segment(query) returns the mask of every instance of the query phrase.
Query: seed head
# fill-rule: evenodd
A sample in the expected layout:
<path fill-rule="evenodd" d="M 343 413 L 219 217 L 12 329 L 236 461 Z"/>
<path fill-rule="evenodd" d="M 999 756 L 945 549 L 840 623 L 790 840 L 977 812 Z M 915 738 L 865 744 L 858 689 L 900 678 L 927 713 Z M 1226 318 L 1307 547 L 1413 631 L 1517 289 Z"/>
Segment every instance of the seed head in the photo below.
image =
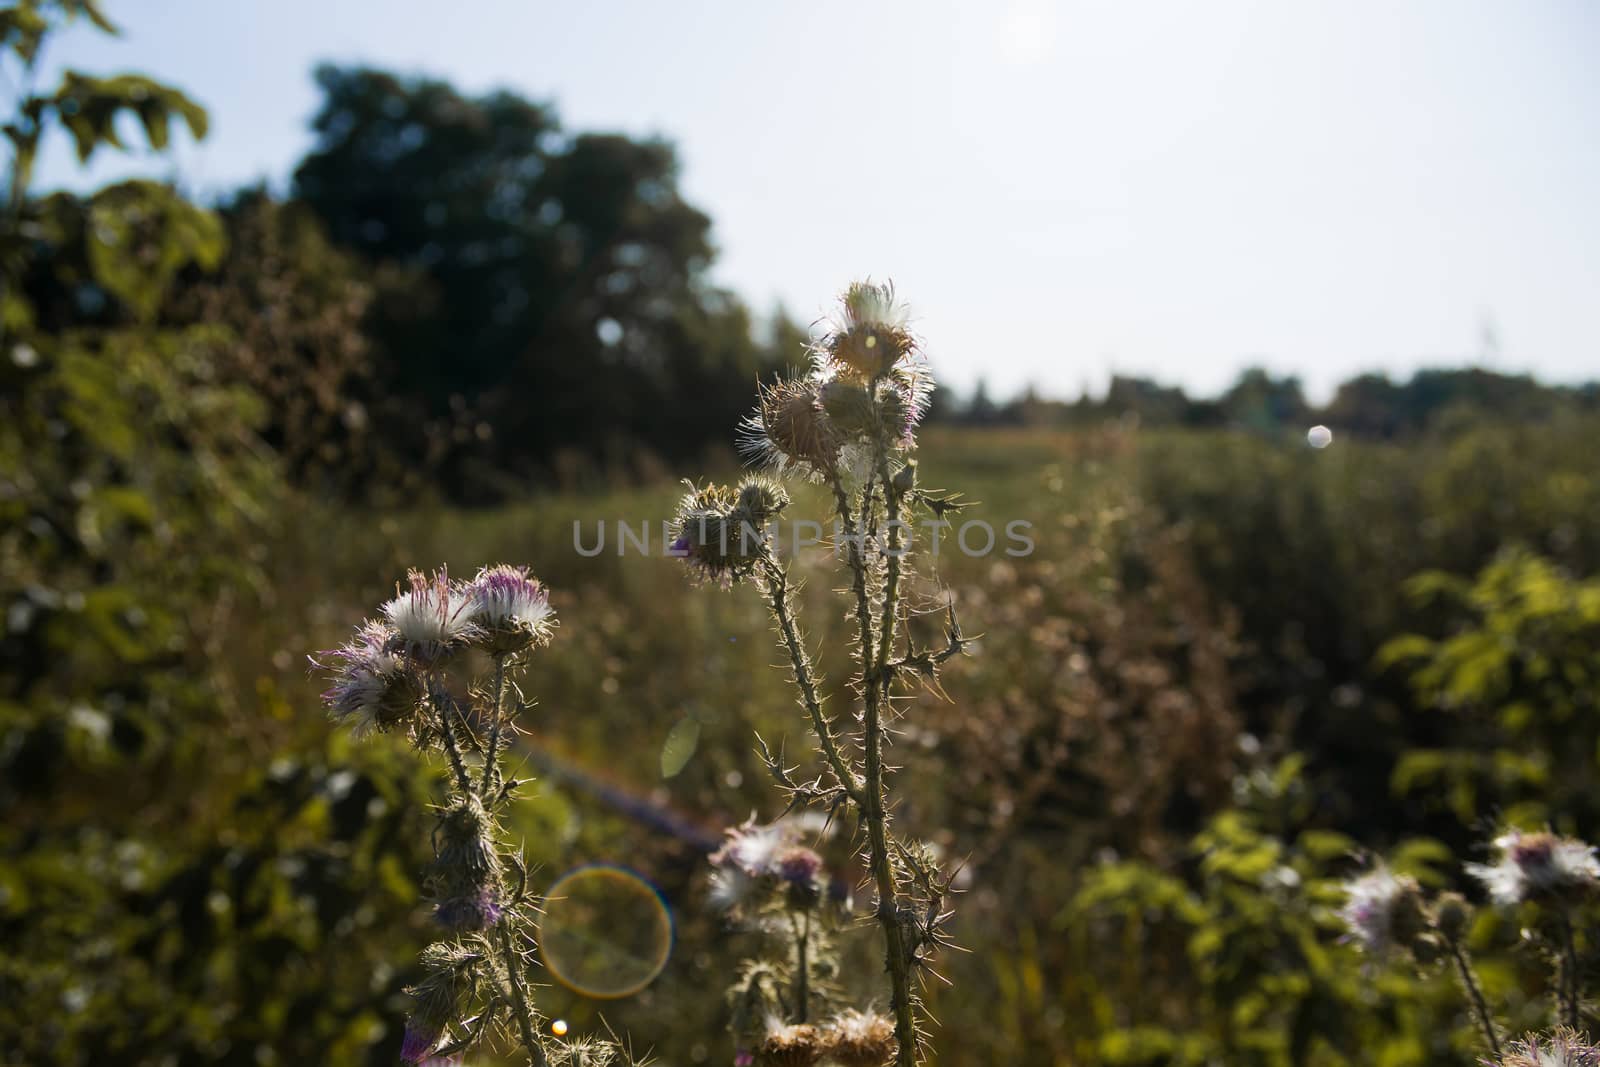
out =
<path fill-rule="evenodd" d="M 892 1021 L 883 1015 L 848 1009 L 830 1021 L 825 1032 L 826 1056 L 841 1067 L 881 1067 L 894 1057 L 898 1047 Z"/>
<path fill-rule="evenodd" d="M 820 1031 L 810 1024 L 785 1024 L 775 1019 L 769 1021 L 766 1035 L 757 1052 L 757 1061 L 765 1067 L 810 1067 L 822 1058 L 825 1048 Z"/>
<path fill-rule="evenodd" d="M 886 376 L 915 355 L 917 346 L 915 338 L 907 329 L 908 309 L 896 300 L 892 284 L 876 285 L 869 281 L 851 284 L 841 299 L 841 310 L 819 348 L 819 362 L 840 377 L 869 382 Z"/>

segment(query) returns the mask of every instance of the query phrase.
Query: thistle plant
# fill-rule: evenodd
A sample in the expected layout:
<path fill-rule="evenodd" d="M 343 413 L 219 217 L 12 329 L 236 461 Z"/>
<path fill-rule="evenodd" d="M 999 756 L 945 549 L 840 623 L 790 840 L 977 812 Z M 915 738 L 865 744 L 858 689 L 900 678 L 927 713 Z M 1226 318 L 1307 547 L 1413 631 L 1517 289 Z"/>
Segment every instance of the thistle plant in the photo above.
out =
<path fill-rule="evenodd" d="M 1345 903 L 1340 912 L 1350 940 L 1376 960 L 1404 953 L 1421 969 L 1442 963 L 1454 971 L 1492 1057 L 1481 1061 L 1490 1067 L 1560 1067 L 1600 1063 L 1600 1053 L 1583 1034 L 1583 960 L 1579 948 L 1579 919 L 1586 905 L 1600 895 L 1600 865 L 1594 846 L 1548 832 L 1525 832 L 1512 829 L 1493 839 L 1494 863 L 1465 865 L 1467 873 L 1482 884 L 1492 906 L 1523 923 L 1524 935 L 1541 948 L 1552 972 L 1552 1032 L 1547 1043 L 1534 1034 L 1505 1044 L 1468 952 L 1467 939 L 1475 916 L 1470 902 L 1460 893 L 1446 892 L 1429 901 L 1416 880 L 1397 875 L 1382 865 L 1344 884 Z"/>
<path fill-rule="evenodd" d="M 756 409 L 741 427 L 741 450 L 769 473 L 750 476 L 736 486 L 690 487 L 675 516 L 673 549 L 701 579 L 725 587 L 749 581 L 759 591 L 771 613 L 816 749 L 804 772 L 762 744 L 763 757 L 792 809 L 809 805 L 831 816 L 853 816 L 862 831 L 863 854 L 884 949 L 890 1019 L 884 1027 L 862 1014 L 845 1027 L 860 1048 L 842 1056 L 807 1021 L 804 1001 L 756 1050 L 763 1061 L 775 1064 L 808 1064 L 826 1056 L 860 1063 L 894 1061 L 901 1067 L 914 1064 L 923 1034 L 921 1005 L 913 980 L 928 974 L 934 952 L 948 943 L 950 881 L 925 844 L 897 834 L 891 820 L 889 747 L 903 685 L 918 681 L 935 687 L 941 667 L 968 644 L 949 607 L 944 646 L 917 648 L 906 622 L 913 608 L 905 591 L 914 559 L 910 520 L 919 507 L 938 519 L 961 506 L 955 497 L 922 489 L 912 454 L 932 381 L 892 286 L 857 282 L 843 294 L 839 313 L 813 348 L 809 371 L 762 388 Z M 819 484 L 831 498 L 836 547 L 848 573 L 847 614 L 856 631 L 850 692 L 855 706 L 847 719 L 824 708 L 824 681 L 806 646 L 797 615 L 796 582 L 776 550 L 775 523 L 791 504 L 784 476 Z"/>
<path fill-rule="evenodd" d="M 527 706 L 514 679 L 532 654 L 550 641 L 556 624 L 545 588 L 523 568 L 500 564 L 483 570 L 470 583 L 453 582 L 444 569 L 428 576 L 414 570 L 376 618 L 360 624 L 349 643 L 312 658 L 332 679 L 323 697 L 333 719 L 361 736 L 376 732 L 402 733 L 423 752 L 443 752 L 449 771 L 447 796 L 434 813 L 434 858 L 424 882 L 440 939 L 423 950 L 400 1055 L 404 1063 L 458 1057 L 485 1039 L 520 1044 L 531 1064 L 594 1065 L 612 1062 L 620 1053 L 613 1044 L 550 1039 L 530 995 L 529 973 L 536 912 L 523 856 L 507 844 L 500 817 L 524 781 L 506 777 L 503 765 L 507 745 L 517 732 L 516 713 Z M 488 672 L 458 690 L 450 671 L 475 660 L 488 665 Z"/>

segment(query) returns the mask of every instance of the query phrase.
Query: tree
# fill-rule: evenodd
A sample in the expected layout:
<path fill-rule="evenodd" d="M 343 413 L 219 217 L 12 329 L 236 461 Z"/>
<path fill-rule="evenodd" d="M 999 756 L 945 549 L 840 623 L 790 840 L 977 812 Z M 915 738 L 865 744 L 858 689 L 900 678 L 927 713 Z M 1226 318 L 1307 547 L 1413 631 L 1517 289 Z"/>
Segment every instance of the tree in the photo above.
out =
<path fill-rule="evenodd" d="M 315 75 L 325 100 L 314 121 L 317 145 L 295 172 L 295 191 L 321 215 L 335 241 L 374 261 L 391 263 L 415 274 L 421 294 L 397 307 L 379 300 L 371 327 L 383 361 L 385 387 L 407 401 L 413 424 L 467 418 L 469 451 L 501 472 L 547 462 L 562 448 L 601 452 L 645 444 L 670 457 L 695 454 L 742 408 L 747 385 L 768 363 L 750 338 L 748 313 L 705 279 L 713 255 L 708 218 L 678 192 L 676 155 L 670 144 L 602 134 L 563 135 L 552 109 L 502 91 L 468 98 L 441 81 L 402 78 L 370 69 L 323 67 Z"/>

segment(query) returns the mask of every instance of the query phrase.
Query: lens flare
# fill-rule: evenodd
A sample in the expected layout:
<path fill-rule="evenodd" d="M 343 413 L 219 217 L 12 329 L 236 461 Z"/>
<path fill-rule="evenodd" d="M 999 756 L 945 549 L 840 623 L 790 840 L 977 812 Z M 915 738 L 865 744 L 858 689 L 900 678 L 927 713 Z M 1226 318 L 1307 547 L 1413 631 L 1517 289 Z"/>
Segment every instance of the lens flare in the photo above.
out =
<path fill-rule="evenodd" d="M 576 992 L 596 999 L 617 999 L 640 992 L 662 971 L 670 955 L 673 939 L 672 916 L 655 888 L 634 873 L 611 866 L 591 866 L 572 871 L 552 885 L 543 904 L 539 943 L 541 955 L 552 976 Z"/>

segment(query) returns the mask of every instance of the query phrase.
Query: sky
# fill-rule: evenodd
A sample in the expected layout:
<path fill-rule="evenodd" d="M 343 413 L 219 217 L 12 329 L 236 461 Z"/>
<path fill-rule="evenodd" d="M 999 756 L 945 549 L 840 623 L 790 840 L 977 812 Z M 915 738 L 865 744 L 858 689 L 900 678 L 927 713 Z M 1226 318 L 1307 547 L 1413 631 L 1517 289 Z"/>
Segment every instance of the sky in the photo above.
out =
<path fill-rule="evenodd" d="M 1248 365 L 1299 375 L 1314 399 L 1354 373 L 1471 362 L 1568 382 L 1600 375 L 1600 4 L 1587 0 L 1207 0 L 1203 2 L 999 0 L 817 0 L 548 3 L 520 0 L 104 0 L 123 35 L 105 39 L 85 23 L 62 36 L 45 58 L 49 69 L 142 70 L 183 88 L 211 109 L 212 136 L 162 159 L 138 154 L 78 168 L 62 135 L 43 156 L 40 183 L 79 187 L 132 173 L 174 177 L 201 194 L 264 178 L 280 189 L 311 142 L 307 122 L 319 103 L 309 72 L 320 61 L 355 62 L 446 78 L 468 92 L 504 87 L 556 105 L 567 128 L 665 136 L 679 147 L 684 195 L 714 218 L 715 278 L 761 312 L 780 304 L 807 322 L 853 277 L 891 278 L 915 309 L 915 324 L 943 381 L 964 389 L 983 378 L 996 396 L 1029 386 L 1060 397 L 1102 387 L 1111 374 L 1142 374 L 1214 395 Z"/>

